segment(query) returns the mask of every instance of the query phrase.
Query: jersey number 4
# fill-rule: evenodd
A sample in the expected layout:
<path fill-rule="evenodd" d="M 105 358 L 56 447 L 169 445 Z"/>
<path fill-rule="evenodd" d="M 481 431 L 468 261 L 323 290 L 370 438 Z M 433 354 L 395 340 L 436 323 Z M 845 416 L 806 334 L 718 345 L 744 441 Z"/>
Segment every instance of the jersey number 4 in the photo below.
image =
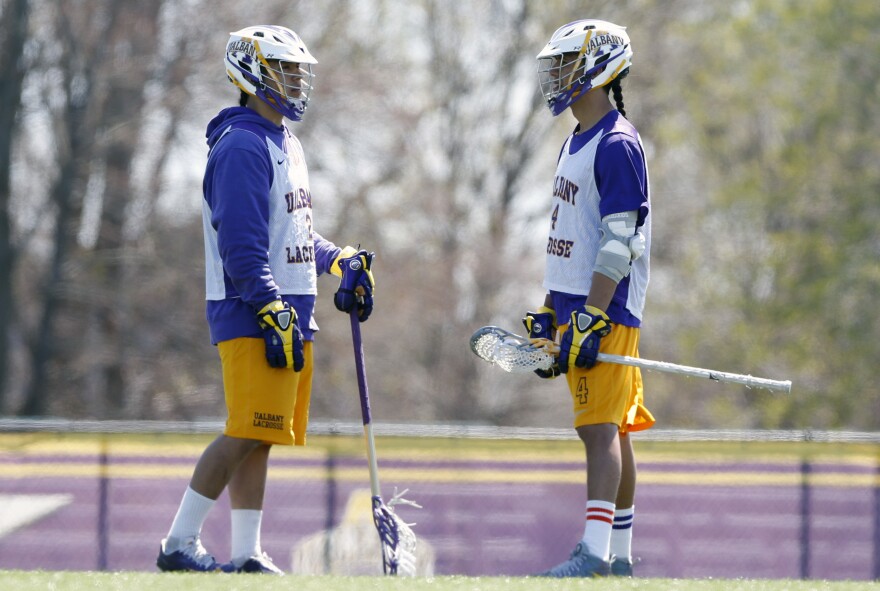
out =
<path fill-rule="evenodd" d="M 557 204 L 553 210 L 551 218 L 552 222 L 551 226 L 551 230 L 555 230 L 558 218 L 559 210 L 559 204 Z"/>
<path fill-rule="evenodd" d="M 575 393 L 578 399 L 578 403 L 581 405 L 586 405 L 588 401 L 588 397 L 589 391 L 587 385 L 586 379 L 583 377 L 581 377 L 578 383 Z"/>

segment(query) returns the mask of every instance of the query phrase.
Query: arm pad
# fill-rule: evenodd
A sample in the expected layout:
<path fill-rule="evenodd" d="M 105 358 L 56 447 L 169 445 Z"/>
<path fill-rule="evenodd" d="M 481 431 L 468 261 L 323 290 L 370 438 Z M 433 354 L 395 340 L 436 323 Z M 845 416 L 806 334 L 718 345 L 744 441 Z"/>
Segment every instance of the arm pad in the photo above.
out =
<path fill-rule="evenodd" d="M 608 215 L 602 218 L 600 243 L 594 271 L 607 276 L 617 283 L 629 274 L 631 262 L 641 256 L 645 249 L 645 239 L 643 234 L 637 231 L 636 224 L 638 217 L 637 210 Z"/>

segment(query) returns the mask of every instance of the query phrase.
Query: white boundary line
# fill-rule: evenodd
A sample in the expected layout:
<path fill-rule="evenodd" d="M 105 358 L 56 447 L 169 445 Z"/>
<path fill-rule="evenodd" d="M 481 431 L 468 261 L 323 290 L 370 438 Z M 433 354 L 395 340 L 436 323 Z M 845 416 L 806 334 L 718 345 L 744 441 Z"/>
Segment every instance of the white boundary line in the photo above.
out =
<path fill-rule="evenodd" d="M 192 421 L 152 421 L 43 419 L 23 418 L 0 418 L 0 433 L 18 432 L 109 433 L 221 433 L 225 423 L 223 419 Z M 880 432 L 809 430 L 734 430 L 651 429 L 633 434 L 641 441 L 800 441 L 858 443 L 880 443 Z M 578 439 L 573 429 L 514 427 L 477 425 L 375 423 L 376 436 L 490 439 L 548 440 L 561 440 Z M 312 435 L 340 435 L 363 436 L 363 425 L 358 422 L 339 422 L 314 420 L 310 422 L 308 432 Z"/>

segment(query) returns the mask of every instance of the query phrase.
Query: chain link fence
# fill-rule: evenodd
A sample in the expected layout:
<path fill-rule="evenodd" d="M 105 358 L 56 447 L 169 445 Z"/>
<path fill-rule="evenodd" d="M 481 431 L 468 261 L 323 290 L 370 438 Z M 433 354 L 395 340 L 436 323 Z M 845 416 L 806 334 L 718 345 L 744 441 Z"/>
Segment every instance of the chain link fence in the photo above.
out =
<path fill-rule="evenodd" d="M 777 431 L 649 431 L 633 435 L 640 469 L 633 543 L 637 577 L 717 577 L 880 580 L 880 433 Z M 166 533 L 201 450 L 223 428 L 220 421 L 192 423 L 39 421 L 0 419 L 0 569 L 89 570 L 154 570 L 159 541 Z M 376 424 L 375 429 L 383 497 L 402 490 L 423 509 L 401 506 L 399 512 L 419 536 L 419 574 L 528 575 L 563 561 L 582 534 L 585 493 L 584 449 L 570 430 Z M 314 423 L 305 448 L 273 448 L 262 530 L 263 547 L 284 570 L 300 573 L 381 574 L 378 540 L 371 521 L 369 483 L 361 425 L 354 424 Z M 201 532 L 204 545 L 221 560 L 229 560 L 229 503 L 224 492 Z"/>

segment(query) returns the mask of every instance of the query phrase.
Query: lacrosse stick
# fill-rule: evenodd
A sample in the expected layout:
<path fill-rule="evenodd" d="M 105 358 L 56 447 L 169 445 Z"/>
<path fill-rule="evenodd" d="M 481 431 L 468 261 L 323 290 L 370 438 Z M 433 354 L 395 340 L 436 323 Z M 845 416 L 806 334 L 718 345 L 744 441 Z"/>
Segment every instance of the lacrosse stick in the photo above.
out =
<path fill-rule="evenodd" d="M 476 355 L 508 372 L 518 373 L 550 368 L 559 354 L 559 347 L 552 341 L 545 339 L 537 339 L 533 342 L 529 339 L 515 334 L 495 326 L 486 326 L 477 330 L 470 339 L 471 349 Z M 645 369 L 696 377 L 707 378 L 713 381 L 739 383 L 751 388 L 758 388 L 791 392 L 791 381 L 780 381 L 752 376 L 679 365 L 672 363 L 610 354 L 598 353 L 597 361 L 627 365 Z"/>
<path fill-rule="evenodd" d="M 401 498 L 407 491 L 395 493 L 387 505 L 382 500 L 378 475 L 378 469 L 372 425 L 368 386 L 365 371 L 363 347 L 357 309 L 353 309 L 350 318 L 357 377 L 367 450 L 371 488 L 373 521 L 378 531 L 380 542 L 382 548 L 383 570 L 386 575 L 401 575 L 414 576 L 416 567 L 415 551 L 417 539 L 409 524 L 405 523 L 392 509 L 395 504 L 404 504 L 421 508 L 417 503 Z"/>

